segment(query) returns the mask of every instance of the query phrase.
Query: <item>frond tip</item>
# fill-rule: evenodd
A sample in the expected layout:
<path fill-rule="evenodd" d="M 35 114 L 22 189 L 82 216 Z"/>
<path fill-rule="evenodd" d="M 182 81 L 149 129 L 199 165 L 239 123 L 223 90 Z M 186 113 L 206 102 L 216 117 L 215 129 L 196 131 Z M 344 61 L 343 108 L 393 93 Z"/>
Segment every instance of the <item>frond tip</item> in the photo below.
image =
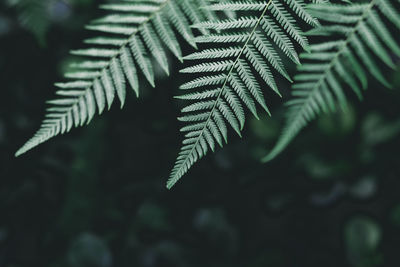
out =
<path fill-rule="evenodd" d="M 56 91 L 57 99 L 46 102 L 52 106 L 47 109 L 46 116 L 39 130 L 22 148 L 17 151 L 16 157 L 57 135 L 67 133 L 74 127 L 82 126 L 90 122 L 96 113 L 101 114 L 106 108 L 110 109 L 116 97 L 120 100 L 121 109 L 124 105 L 126 96 L 126 83 L 130 85 L 138 97 L 139 93 L 139 70 L 153 88 L 155 84 L 155 77 L 150 54 L 167 75 L 169 71 L 165 46 L 179 59 L 182 60 L 181 50 L 174 31 L 178 32 L 191 46 L 196 47 L 190 23 L 199 23 L 204 19 L 213 15 L 211 11 L 200 10 L 200 5 L 204 5 L 204 0 L 145 0 L 141 1 L 123 1 L 116 3 L 101 5 L 100 7 L 111 14 L 95 20 L 85 28 L 99 33 L 100 36 L 83 41 L 90 47 L 71 51 L 71 54 L 84 58 L 71 66 L 72 71 L 64 75 L 68 82 L 54 84 L 60 90 Z M 193 9 L 199 10 L 194 17 Z"/>
<path fill-rule="evenodd" d="M 400 57 L 400 47 L 393 35 L 388 30 L 383 19 L 384 16 L 400 30 L 400 17 L 398 11 L 389 0 L 373 0 L 369 3 L 345 5 L 331 4 L 318 4 L 310 6 L 310 13 L 325 23 L 323 25 L 312 30 L 307 34 L 326 36 L 327 41 L 309 46 L 312 53 L 300 55 L 307 62 L 298 68 L 299 74 L 295 76 L 295 82 L 293 86 L 293 93 L 294 98 L 287 103 L 288 108 L 285 127 L 276 145 L 267 156 L 262 159 L 263 162 L 270 161 L 283 151 L 298 133 L 312 120 L 322 112 L 334 112 L 338 104 L 342 109 L 346 109 L 345 84 L 361 99 L 363 89 L 367 88 L 367 72 L 387 87 L 391 86 L 380 69 L 376 61 L 378 59 L 391 68 L 395 67 L 390 56 L 391 52 Z"/>
<path fill-rule="evenodd" d="M 189 170 L 194 163 L 205 155 L 209 150 L 214 151 L 216 147 L 227 143 L 228 125 L 240 136 L 245 123 L 245 117 L 244 106 L 258 119 L 256 102 L 262 107 L 266 113 L 270 114 L 259 83 L 259 77 L 276 93 L 280 95 L 274 75 L 274 71 L 291 81 L 282 61 L 284 55 L 295 63 L 299 63 L 299 58 L 294 47 L 293 40 L 305 49 L 308 49 L 308 42 L 297 25 L 296 20 L 304 20 L 312 24 L 317 22 L 305 10 L 303 1 L 286 0 L 287 6 L 283 5 L 278 1 L 270 0 L 268 1 L 226 1 L 210 5 L 209 10 L 244 12 L 250 11 L 259 16 L 240 16 L 236 19 L 231 18 L 222 20 L 211 21 L 195 24 L 194 27 L 211 29 L 220 31 L 219 33 L 202 36 L 196 39 L 200 43 L 207 43 L 221 47 L 206 49 L 190 55 L 184 58 L 202 62 L 184 69 L 180 72 L 187 73 L 194 73 L 204 75 L 181 86 L 183 90 L 197 89 L 197 92 L 186 94 L 177 98 L 189 100 L 194 102 L 181 110 L 184 114 L 179 120 L 188 123 L 180 130 L 186 134 L 182 146 L 167 184 L 169 189 Z"/>

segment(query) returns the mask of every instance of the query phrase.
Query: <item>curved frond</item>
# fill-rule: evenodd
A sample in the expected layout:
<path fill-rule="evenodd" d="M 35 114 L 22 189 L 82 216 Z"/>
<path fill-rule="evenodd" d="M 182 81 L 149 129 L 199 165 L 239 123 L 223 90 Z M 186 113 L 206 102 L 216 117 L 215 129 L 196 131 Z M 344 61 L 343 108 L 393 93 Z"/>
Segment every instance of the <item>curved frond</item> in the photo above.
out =
<path fill-rule="evenodd" d="M 367 78 L 369 74 L 387 87 L 391 86 L 378 66 L 378 60 L 391 68 L 395 67 L 391 57 L 392 53 L 400 57 L 399 39 L 393 35 L 399 33 L 400 27 L 399 2 L 393 5 L 391 0 L 373 0 L 368 3 L 347 5 L 343 4 L 319 4 L 310 6 L 311 14 L 323 21 L 323 25 L 310 31 L 309 35 L 316 35 L 327 36 L 327 41 L 315 44 L 310 46 L 311 53 L 300 55 L 307 62 L 298 67 L 299 74 L 295 78 L 295 83 L 293 87 L 293 99 L 288 102 L 286 125 L 277 143 L 270 153 L 263 159 L 264 163 L 276 157 L 308 123 L 322 112 L 334 111 L 338 104 L 342 109 L 346 109 L 345 87 L 350 87 L 360 99 L 363 90 L 367 87 Z M 396 27 L 397 33 L 389 31 L 385 23 L 391 23 Z"/>
<path fill-rule="evenodd" d="M 185 113 L 178 119 L 188 124 L 180 130 L 186 134 L 183 144 L 167 184 L 168 189 L 172 187 L 189 169 L 195 162 L 206 154 L 208 150 L 214 151 L 217 145 L 221 146 L 227 142 L 227 129 L 230 125 L 239 136 L 245 124 L 245 107 L 258 118 L 256 104 L 260 105 L 269 115 L 269 111 L 258 80 L 261 78 L 273 91 L 280 95 L 274 74 L 279 73 L 289 80 L 290 79 L 281 58 L 285 55 L 295 63 L 300 63 L 295 47 L 295 43 L 307 50 L 309 43 L 296 22 L 302 20 L 313 25 L 318 25 L 317 21 L 309 15 L 302 0 L 287 0 L 283 2 L 278 0 L 260 1 L 243 0 L 245 1 L 228 1 L 218 2 L 209 6 L 209 10 L 220 11 L 231 11 L 240 12 L 237 18 L 209 21 L 193 25 L 194 27 L 217 30 L 221 32 L 197 38 L 198 43 L 207 43 L 213 47 L 190 55 L 184 59 L 200 61 L 196 64 L 182 70 L 181 72 L 197 74 L 197 78 L 181 86 L 183 90 L 197 89 L 197 91 L 177 98 L 195 101 L 181 111 Z"/>
<path fill-rule="evenodd" d="M 139 76 L 140 71 L 152 86 L 156 85 L 151 55 L 167 75 L 169 72 L 165 46 L 178 58 L 182 59 L 180 47 L 174 32 L 178 32 L 192 47 L 196 47 L 190 23 L 199 23 L 204 19 L 214 18 L 213 11 L 200 9 L 200 5 L 205 5 L 204 0 L 157 0 L 125 1 L 101 5 L 101 9 L 107 10 L 108 15 L 94 21 L 86 28 L 96 32 L 99 36 L 84 41 L 88 48 L 70 51 L 72 54 L 81 57 L 79 61 L 71 66 L 72 71 L 65 74 L 66 82 L 54 84 L 59 89 L 56 93 L 57 98 L 47 102 L 52 106 L 47 109 L 46 116 L 39 130 L 21 149 L 17 151 L 16 156 L 20 155 L 53 137 L 68 132 L 74 127 L 81 126 L 90 122 L 97 111 L 100 115 L 106 108 L 109 110 L 115 99 L 119 99 L 121 109 L 124 105 L 126 96 L 126 84 L 129 83 L 134 92 L 139 95 Z"/>

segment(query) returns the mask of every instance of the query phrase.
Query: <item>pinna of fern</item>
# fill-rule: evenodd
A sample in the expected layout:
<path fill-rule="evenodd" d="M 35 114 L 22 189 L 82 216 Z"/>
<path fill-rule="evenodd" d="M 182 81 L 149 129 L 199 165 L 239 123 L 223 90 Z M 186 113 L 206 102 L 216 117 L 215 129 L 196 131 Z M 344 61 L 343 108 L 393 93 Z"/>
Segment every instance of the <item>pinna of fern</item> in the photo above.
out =
<path fill-rule="evenodd" d="M 198 75 L 195 79 L 182 85 L 179 89 L 186 90 L 196 89 L 196 91 L 176 97 L 193 102 L 181 110 L 184 114 L 178 120 L 188 123 L 181 130 L 185 135 L 182 147 L 166 186 L 170 189 L 190 168 L 195 162 L 201 158 L 210 150 L 214 151 L 217 145 L 221 146 L 227 142 L 229 124 L 240 137 L 245 121 L 244 105 L 258 118 L 256 102 L 269 114 L 268 108 L 264 98 L 258 78 L 264 80 L 265 84 L 275 92 L 280 95 L 275 79 L 275 72 L 292 81 L 282 62 L 282 56 L 288 57 L 292 62 L 299 64 L 299 60 L 294 41 L 304 49 L 308 50 L 308 41 L 296 23 L 301 20 L 314 26 L 318 25 L 318 21 L 309 14 L 305 8 L 306 3 L 301 0 L 286 0 L 248 1 L 227 1 L 211 4 L 208 8 L 215 11 L 230 10 L 237 12 L 243 12 L 234 19 L 225 19 L 217 21 L 209 21 L 194 25 L 195 28 L 217 29 L 218 33 L 196 38 L 197 43 L 208 43 L 211 47 L 184 57 L 188 60 L 195 60 L 197 63 L 180 71 L 184 73 L 192 73 Z"/>
<path fill-rule="evenodd" d="M 166 73 L 169 73 L 166 51 L 167 46 L 177 58 L 182 59 L 180 46 L 174 32 L 178 32 L 191 46 L 196 47 L 190 23 L 198 23 L 206 19 L 215 20 L 215 15 L 212 11 L 198 8 L 207 4 L 204 0 L 125 0 L 118 3 L 106 4 L 100 7 L 110 13 L 109 14 L 92 22 L 87 29 L 97 32 L 98 36 L 84 41 L 89 48 L 71 51 L 72 54 L 80 57 L 79 61 L 71 66 L 72 71 L 65 74 L 66 82 L 54 84 L 59 89 L 56 93 L 57 98 L 48 102 L 51 106 L 47 108 L 45 117 L 40 128 L 32 138 L 21 148 L 17 151 L 16 157 L 57 135 L 67 133 L 74 127 L 82 126 L 90 122 L 95 115 L 96 111 L 100 114 L 106 109 L 110 109 L 117 95 L 122 109 L 124 105 L 126 96 L 126 82 L 130 85 L 138 97 L 139 93 L 139 69 L 150 84 L 155 86 L 155 80 L 151 55 Z M 206 29 L 201 33 L 207 33 Z"/>
<path fill-rule="evenodd" d="M 276 145 L 262 161 L 266 162 L 276 157 L 308 123 L 322 112 L 334 112 L 338 105 L 341 109 L 346 109 L 346 100 L 345 90 L 349 87 L 360 99 L 362 95 L 362 89 L 366 89 L 369 74 L 385 86 L 390 88 L 391 86 L 378 66 L 378 60 L 390 68 L 395 68 L 391 55 L 400 56 L 399 38 L 394 37 L 400 33 L 400 1 L 382 0 L 372 0 L 366 3 L 358 4 L 318 4 L 309 6 L 310 13 L 322 21 L 323 25 L 308 32 L 308 35 L 324 36 L 328 40 L 310 45 L 311 53 L 300 55 L 306 62 L 298 68 L 298 74 L 294 77 L 295 81 L 292 92 L 293 98 L 287 104 L 287 115 L 285 127 Z M 394 25 L 393 33 L 389 29 L 388 24 Z"/>

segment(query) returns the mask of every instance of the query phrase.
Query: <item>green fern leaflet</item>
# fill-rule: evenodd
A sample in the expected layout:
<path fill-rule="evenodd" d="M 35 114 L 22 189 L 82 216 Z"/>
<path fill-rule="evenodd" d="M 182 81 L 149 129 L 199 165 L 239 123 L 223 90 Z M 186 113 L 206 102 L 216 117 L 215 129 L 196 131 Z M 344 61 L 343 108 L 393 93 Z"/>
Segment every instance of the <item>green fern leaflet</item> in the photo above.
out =
<path fill-rule="evenodd" d="M 276 145 L 272 150 L 262 161 L 266 162 L 277 156 L 306 125 L 320 113 L 335 111 L 337 104 L 344 110 L 346 106 L 345 85 L 349 87 L 361 98 L 362 89 L 367 87 L 368 73 L 387 87 L 391 87 L 381 71 L 376 60 L 378 59 L 392 69 L 396 67 L 392 61 L 391 54 L 400 55 L 400 48 L 394 34 L 399 34 L 400 26 L 399 6 L 400 1 L 382 0 L 373 0 L 368 3 L 362 4 L 340 5 L 319 4 L 310 6 L 310 12 L 316 17 L 325 22 L 323 26 L 311 30 L 308 35 L 326 36 L 327 41 L 311 45 L 311 53 L 300 56 L 308 62 L 298 67 L 299 73 L 294 79 L 293 92 L 294 98 L 287 103 L 288 107 L 286 125 Z M 396 33 L 389 32 L 386 22 L 394 25 L 397 31 Z"/>

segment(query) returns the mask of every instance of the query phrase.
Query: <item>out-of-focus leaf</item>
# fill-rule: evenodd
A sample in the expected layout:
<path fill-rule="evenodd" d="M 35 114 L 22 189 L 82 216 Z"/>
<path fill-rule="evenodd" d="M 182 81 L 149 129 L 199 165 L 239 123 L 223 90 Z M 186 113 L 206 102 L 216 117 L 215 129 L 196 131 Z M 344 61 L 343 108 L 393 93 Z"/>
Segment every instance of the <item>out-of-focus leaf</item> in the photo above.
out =
<path fill-rule="evenodd" d="M 351 195 L 359 199 L 364 199 L 368 198 L 372 196 L 376 193 L 377 189 L 377 185 L 375 177 L 368 176 L 363 178 L 362 178 L 349 189 Z"/>
<path fill-rule="evenodd" d="M 341 111 L 336 113 L 329 113 L 321 115 L 318 120 L 318 126 L 322 132 L 329 136 L 337 138 L 348 134 L 354 130 L 356 122 L 356 117 L 354 109 L 350 104 L 345 111 Z"/>
<path fill-rule="evenodd" d="M 385 121 L 381 115 L 377 113 L 372 113 L 367 116 L 363 122 L 362 129 L 363 139 L 365 144 L 369 146 L 374 146 L 387 141 L 396 137 L 400 134 L 400 119 L 395 121 Z"/>
<path fill-rule="evenodd" d="M 171 226 L 168 220 L 166 210 L 162 207 L 158 205 L 151 203 L 146 202 L 139 207 L 135 220 L 135 224 L 139 225 L 140 229 L 150 229 L 154 230 L 161 231 L 169 230 Z"/>
<path fill-rule="evenodd" d="M 351 170 L 351 166 L 350 162 L 346 161 L 346 159 L 338 159 L 333 161 L 329 161 L 325 160 L 319 156 L 312 154 L 305 154 L 298 160 L 298 164 L 304 168 L 310 178 L 319 180 L 336 178 L 341 175 Z"/>
<path fill-rule="evenodd" d="M 40 45 L 43 46 L 45 45 L 46 35 L 50 27 L 51 23 L 49 16 L 49 9 L 50 5 L 53 0 L 17 0 L 12 2 L 16 7 L 18 11 L 19 15 L 19 21 L 21 25 L 34 34 Z"/>
<path fill-rule="evenodd" d="M 106 244 L 103 240 L 96 236 L 92 234 L 88 233 L 84 233 L 79 236 L 73 242 L 70 248 L 68 255 L 68 260 L 69 266 L 74 267 L 112 267 L 112 256 Z"/>
<path fill-rule="evenodd" d="M 262 117 L 258 119 L 252 117 L 250 121 L 250 129 L 253 134 L 259 139 L 263 141 L 271 141 L 278 137 L 279 131 L 279 125 L 276 120 L 266 117 Z"/>
<path fill-rule="evenodd" d="M 391 219 L 392 223 L 399 227 L 400 227 L 400 204 L 399 204 L 395 206 L 392 211 L 391 215 Z"/>
<path fill-rule="evenodd" d="M 380 266 L 381 260 L 382 260 L 377 250 L 381 239 L 381 230 L 378 224 L 370 218 L 366 217 L 357 217 L 352 219 L 346 224 L 344 233 L 345 235 L 345 242 L 348 258 L 352 266 L 357 267 L 367 267 Z"/>

